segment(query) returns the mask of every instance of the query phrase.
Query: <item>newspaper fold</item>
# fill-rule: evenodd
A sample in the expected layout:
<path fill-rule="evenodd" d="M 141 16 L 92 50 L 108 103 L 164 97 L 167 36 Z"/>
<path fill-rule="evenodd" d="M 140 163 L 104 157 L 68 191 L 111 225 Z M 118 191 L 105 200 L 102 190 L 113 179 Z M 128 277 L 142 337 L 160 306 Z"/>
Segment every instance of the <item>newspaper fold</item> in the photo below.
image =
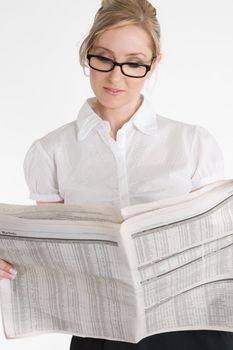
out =
<path fill-rule="evenodd" d="M 0 280 L 0 297 L 4 331 L 7 338 L 16 338 L 51 332 L 72 334 L 80 336 L 125 341 L 135 343 L 148 336 L 158 333 L 181 330 L 205 329 L 233 331 L 233 180 L 225 180 L 205 187 L 187 195 L 125 208 L 121 210 L 110 208 L 83 208 L 73 205 L 56 204 L 34 205 L 20 205 L 0 204 L 0 257 L 12 263 L 18 272 L 16 280 Z"/>

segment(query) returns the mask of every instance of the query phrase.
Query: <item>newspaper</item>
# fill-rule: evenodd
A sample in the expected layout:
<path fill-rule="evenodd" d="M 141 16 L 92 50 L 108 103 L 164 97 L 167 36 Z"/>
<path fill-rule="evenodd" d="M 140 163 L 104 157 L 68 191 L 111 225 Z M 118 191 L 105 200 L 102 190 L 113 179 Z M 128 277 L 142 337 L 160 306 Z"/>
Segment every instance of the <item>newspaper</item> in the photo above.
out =
<path fill-rule="evenodd" d="M 18 273 L 14 280 L 0 280 L 0 295 L 4 332 L 7 339 L 17 338 L 52 332 L 88 337 L 124 341 L 135 343 L 148 336 L 158 333 L 183 330 L 204 329 L 233 331 L 233 180 L 225 180 L 205 187 L 187 195 L 130 207 L 119 210 L 111 208 L 83 208 L 73 205 L 58 204 L 32 205 L 22 205 L 0 204 L 0 257 L 14 265 Z"/>

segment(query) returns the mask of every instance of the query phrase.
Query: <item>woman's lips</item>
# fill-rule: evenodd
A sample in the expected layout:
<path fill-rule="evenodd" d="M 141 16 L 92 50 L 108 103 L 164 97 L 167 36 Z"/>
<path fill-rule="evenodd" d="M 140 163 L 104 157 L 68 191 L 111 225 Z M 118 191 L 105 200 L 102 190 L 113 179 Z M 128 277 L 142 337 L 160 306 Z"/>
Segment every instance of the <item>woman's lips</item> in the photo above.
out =
<path fill-rule="evenodd" d="M 116 96 L 121 94 L 125 91 L 123 90 L 116 89 L 112 88 L 104 87 L 105 92 L 109 94 L 109 95 Z"/>

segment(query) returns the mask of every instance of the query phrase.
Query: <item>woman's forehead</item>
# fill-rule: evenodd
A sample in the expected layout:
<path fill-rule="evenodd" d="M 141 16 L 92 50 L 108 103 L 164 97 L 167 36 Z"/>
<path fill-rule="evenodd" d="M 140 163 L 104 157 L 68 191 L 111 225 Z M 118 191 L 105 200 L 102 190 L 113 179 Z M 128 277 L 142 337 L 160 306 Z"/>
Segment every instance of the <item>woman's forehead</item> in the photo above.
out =
<path fill-rule="evenodd" d="M 113 53 L 123 52 L 127 55 L 133 55 L 138 53 L 147 56 L 151 54 L 152 46 L 152 41 L 148 33 L 142 28 L 138 26 L 132 25 L 121 27 L 107 30 L 102 33 L 96 40 L 93 46 L 96 48 L 100 48 L 109 50 L 109 52 Z"/>
<path fill-rule="evenodd" d="M 147 56 L 144 52 L 140 51 L 136 52 L 136 51 L 135 52 L 131 52 L 129 53 L 127 52 L 126 51 L 125 56 L 130 58 L 132 56 L 142 56 L 142 58 L 147 58 Z M 96 50 L 102 51 L 112 54 L 113 56 L 116 52 L 113 51 L 107 47 L 100 46 L 98 45 L 94 45 L 93 49 L 94 48 Z"/>

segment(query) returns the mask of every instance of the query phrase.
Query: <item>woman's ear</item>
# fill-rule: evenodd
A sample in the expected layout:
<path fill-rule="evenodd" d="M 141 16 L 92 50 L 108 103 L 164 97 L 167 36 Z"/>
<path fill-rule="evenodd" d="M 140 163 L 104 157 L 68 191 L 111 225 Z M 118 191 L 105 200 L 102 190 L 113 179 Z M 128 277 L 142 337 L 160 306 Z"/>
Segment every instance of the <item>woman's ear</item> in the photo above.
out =
<path fill-rule="evenodd" d="M 156 62 L 157 65 L 161 60 L 162 58 L 162 54 L 159 54 L 157 57 L 155 62 Z"/>
<path fill-rule="evenodd" d="M 161 61 L 162 57 L 162 54 L 159 54 L 154 60 L 152 64 L 151 69 L 148 73 L 147 75 L 147 79 L 150 78 L 151 74 L 152 75 L 160 61 Z"/>

